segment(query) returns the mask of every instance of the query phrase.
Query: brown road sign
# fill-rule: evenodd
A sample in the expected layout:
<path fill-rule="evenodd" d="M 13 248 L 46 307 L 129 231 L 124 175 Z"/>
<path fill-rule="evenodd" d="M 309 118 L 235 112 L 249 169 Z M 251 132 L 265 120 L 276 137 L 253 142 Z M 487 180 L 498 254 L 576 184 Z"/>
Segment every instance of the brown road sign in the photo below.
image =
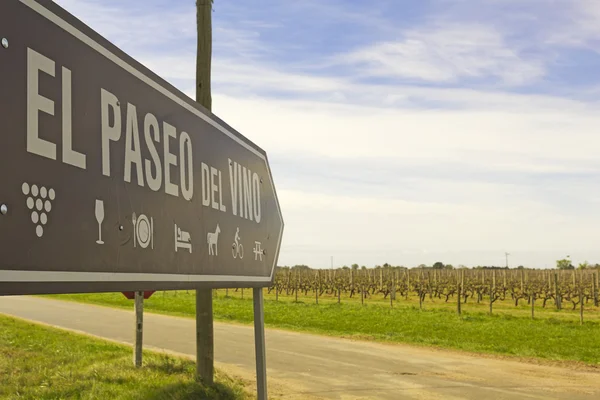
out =
<path fill-rule="evenodd" d="M 283 221 L 266 153 L 227 124 L 123 52 L 53 2 L 46 0 L 3 0 L 0 18 L 0 130 L 3 138 L 0 148 L 0 294 L 21 294 L 184 289 L 203 287 L 259 287 L 271 284 L 283 233 Z"/>

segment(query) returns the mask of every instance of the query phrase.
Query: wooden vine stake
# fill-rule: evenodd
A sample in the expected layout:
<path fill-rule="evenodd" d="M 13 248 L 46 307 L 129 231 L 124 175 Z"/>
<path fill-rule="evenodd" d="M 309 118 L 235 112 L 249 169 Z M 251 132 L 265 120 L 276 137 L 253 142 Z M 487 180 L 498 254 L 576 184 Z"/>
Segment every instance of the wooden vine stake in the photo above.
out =
<path fill-rule="evenodd" d="M 361 305 L 364 305 L 364 288 L 362 284 L 360 285 L 361 299 Z"/>
<path fill-rule="evenodd" d="M 595 272 L 592 277 L 592 287 L 594 303 L 594 306 L 597 307 L 599 306 L 598 279 L 599 272 Z"/>
<path fill-rule="evenodd" d="M 580 324 L 583 325 L 584 321 L 583 317 L 584 311 L 584 294 L 583 275 L 583 271 L 581 271 L 580 276 L 579 289 L 579 293 L 580 313 Z"/>
<path fill-rule="evenodd" d="M 492 273 L 492 280 L 490 290 L 490 299 L 489 310 L 490 316 L 493 312 L 493 305 L 495 294 L 496 279 L 495 270 L 493 270 Z"/>
<path fill-rule="evenodd" d="M 561 302 L 559 290 L 558 275 L 558 273 L 555 273 L 554 276 L 554 283 L 555 295 L 555 299 L 557 310 L 561 310 Z"/>
<path fill-rule="evenodd" d="M 460 317 L 461 313 L 461 294 L 462 296 L 461 290 L 461 286 L 462 286 L 460 281 L 457 276 L 457 312 Z"/>
<path fill-rule="evenodd" d="M 316 274 L 316 282 L 317 284 L 315 286 L 315 297 L 316 303 L 318 306 L 319 300 L 320 280 L 320 278 L 319 271 L 317 271 Z"/>
<path fill-rule="evenodd" d="M 521 287 L 521 293 L 525 292 L 524 291 L 524 270 L 521 270 L 521 283 L 520 281 Z"/>
<path fill-rule="evenodd" d="M 395 302 L 396 298 L 396 291 L 397 273 L 395 272 L 393 272 L 393 283 L 392 290 L 393 299 Z"/>
<path fill-rule="evenodd" d="M 583 325 L 584 321 L 584 317 L 583 319 L 584 313 L 584 309 L 583 292 L 583 288 L 581 287 L 579 291 L 580 310 L 580 324 Z"/>
<path fill-rule="evenodd" d="M 295 281 L 295 301 L 297 304 L 298 300 L 298 297 L 299 283 L 297 278 Z"/>
<path fill-rule="evenodd" d="M 410 288 L 410 270 L 406 270 L 407 284 L 407 288 L 405 298 L 406 296 L 406 300 L 408 300 Z"/>
<path fill-rule="evenodd" d="M 429 271 L 427 272 L 428 282 L 428 287 L 430 300 L 434 299 L 433 298 L 433 293 L 432 286 L 431 275 Z"/>

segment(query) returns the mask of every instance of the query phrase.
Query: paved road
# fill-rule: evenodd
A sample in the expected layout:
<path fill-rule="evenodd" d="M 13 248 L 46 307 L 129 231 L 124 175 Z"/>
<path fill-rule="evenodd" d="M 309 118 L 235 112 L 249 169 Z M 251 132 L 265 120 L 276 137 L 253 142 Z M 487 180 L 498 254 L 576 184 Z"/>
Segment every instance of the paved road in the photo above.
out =
<path fill-rule="evenodd" d="M 453 352 L 417 348 L 403 345 L 389 345 L 355 341 L 268 329 L 266 333 L 270 398 L 301 399 L 460 399 L 600 399 L 600 373 L 534 365 L 512 361 L 473 357 Z M 83 332 L 126 343 L 132 343 L 134 323 L 133 312 L 104 307 L 30 297 L 0 297 L 0 313 L 6 314 Z M 254 380 L 254 362 L 253 331 L 251 327 L 231 324 L 215 323 L 215 356 L 218 367 L 249 380 Z M 146 313 L 144 317 L 144 342 L 146 347 L 165 350 L 191 356 L 195 354 L 195 324 L 194 320 Z"/>

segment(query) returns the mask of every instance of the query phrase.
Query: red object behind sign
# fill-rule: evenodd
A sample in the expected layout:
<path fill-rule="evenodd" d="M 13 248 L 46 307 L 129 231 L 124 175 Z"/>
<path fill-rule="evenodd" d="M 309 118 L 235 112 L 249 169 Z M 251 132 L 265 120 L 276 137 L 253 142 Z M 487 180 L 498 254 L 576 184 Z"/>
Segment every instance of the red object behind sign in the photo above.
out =
<path fill-rule="evenodd" d="M 123 294 L 128 299 L 135 299 L 135 292 L 133 291 L 125 291 L 127 292 L 122 292 Z M 148 299 L 155 291 L 144 291 L 144 299 Z"/>

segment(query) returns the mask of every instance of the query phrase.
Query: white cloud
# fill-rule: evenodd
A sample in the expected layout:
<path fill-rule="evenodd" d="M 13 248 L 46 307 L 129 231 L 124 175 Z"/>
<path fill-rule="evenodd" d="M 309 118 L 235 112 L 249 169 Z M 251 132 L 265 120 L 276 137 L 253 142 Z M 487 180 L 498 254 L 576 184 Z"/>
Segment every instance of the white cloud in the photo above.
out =
<path fill-rule="evenodd" d="M 585 250 L 594 248 L 593 229 L 599 218 L 584 218 L 570 219 L 553 212 L 542 205 L 526 201 L 503 204 L 502 200 L 508 199 L 498 186 L 495 199 L 488 198 L 493 190 L 483 191 L 474 185 L 468 193 L 472 199 L 469 205 L 423 204 L 369 197 L 367 193 L 359 193 L 352 197 L 338 196 L 308 195 L 301 191 L 280 190 L 282 207 L 286 221 L 285 240 L 281 255 L 281 265 L 303 262 L 322 267 L 329 266 L 329 255 L 334 255 L 338 264 L 362 263 L 369 265 L 386 262 L 408 265 L 436 262 L 436 258 L 444 254 L 444 262 L 475 264 L 493 263 L 497 265 L 503 264 L 502 255 L 506 248 L 513 254 L 512 262 L 538 267 L 553 263 L 557 253 L 568 252 L 575 258 L 590 254 L 599 255 Z M 425 250 L 426 254 L 415 254 L 415 249 Z M 458 190 L 461 186 L 452 185 L 451 190 Z M 533 257 L 526 253 L 536 253 Z"/>
<path fill-rule="evenodd" d="M 535 103 L 515 111 L 509 101 L 504 109 L 491 112 L 472 110 L 456 112 L 393 110 L 263 99 L 236 99 L 216 94 L 214 102 L 215 112 L 278 159 L 273 171 L 276 182 L 286 181 L 278 188 L 287 228 L 281 256 L 283 265 L 305 262 L 327 267 L 330 254 L 336 254 L 339 262 L 372 264 L 377 262 L 412 263 L 428 262 L 429 257 L 406 254 L 411 249 L 426 249 L 436 258 L 452 248 L 454 263 L 484 263 L 495 258 L 493 251 L 482 255 L 480 251 L 496 247 L 498 255 L 506 248 L 523 255 L 516 262 L 540 267 L 553 262 L 556 250 L 596 257 L 600 254 L 583 252 L 594 247 L 594 226 L 600 222 L 600 217 L 588 214 L 600 201 L 600 189 L 590 183 L 551 177 L 557 173 L 591 173 L 600 176 L 600 164 L 597 159 L 599 117 L 581 107 L 547 109 L 540 113 Z M 285 161 L 286 155 L 311 154 L 307 161 L 319 164 L 321 159 L 347 160 L 357 166 L 345 175 L 334 162 L 321 165 L 337 169 L 311 173 L 309 180 L 294 178 L 295 171 Z M 443 176 L 448 162 L 462 162 L 483 173 L 475 182 L 462 182 L 459 176 Z M 547 184 L 540 183 L 530 188 L 513 175 L 548 173 Z M 393 166 L 386 169 L 370 163 L 375 158 L 414 166 L 415 172 L 405 167 L 398 176 Z M 498 182 L 494 174 L 514 172 L 507 182 Z M 364 171 L 353 178 L 358 182 L 372 180 L 344 188 L 357 169 Z M 426 166 L 433 172 L 433 177 L 422 177 L 417 170 Z"/>
<path fill-rule="evenodd" d="M 323 102 L 275 101 L 262 98 L 248 100 L 215 95 L 214 111 L 260 143 L 266 143 L 273 151 L 285 153 L 294 151 L 311 153 L 329 157 L 397 157 L 415 160 L 422 159 L 441 161 L 460 160 L 468 154 L 472 162 L 498 163 L 509 168 L 518 161 L 513 157 L 520 156 L 573 161 L 596 160 L 597 154 L 595 146 L 583 144 L 600 144 L 596 129 L 600 124 L 600 117 L 591 112 L 556 108 L 539 111 L 535 105 L 517 110 L 509 102 L 504 109 L 488 111 L 478 108 L 463 110 L 421 110 L 372 108 L 348 105 L 330 105 Z M 477 152 L 481 152 L 483 156 L 478 158 Z M 514 156 L 506 160 L 506 154 Z M 530 163 L 521 157 L 521 162 Z"/>
<path fill-rule="evenodd" d="M 177 7 L 172 5 L 159 8 L 156 5 L 130 2 L 123 4 L 114 3 L 108 4 L 102 0 L 61 0 L 55 2 L 127 52 L 136 52 L 145 47 L 149 47 L 158 52 L 167 52 L 173 49 L 174 45 L 188 38 L 195 38 L 196 32 L 195 14 L 188 11 L 193 11 L 193 7 Z"/>
<path fill-rule="evenodd" d="M 545 42 L 551 45 L 559 45 L 573 47 L 581 47 L 590 48 L 600 52 L 600 46 L 598 46 L 598 39 L 600 39 L 600 3 L 594 0 L 566 0 L 551 8 L 560 15 L 554 18 L 559 22 L 548 27 L 548 36 Z"/>
<path fill-rule="evenodd" d="M 212 64 L 212 82 L 216 85 L 220 85 L 230 93 L 238 93 L 242 92 L 244 96 L 248 96 L 255 92 L 279 91 L 298 94 L 303 93 L 325 93 L 339 91 L 347 88 L 347 82 L 340 79 L 311 76 L 306 74 L 285 72 L 267 65 L 249 61 L 241 65 L 239 59 L 214 57 Z M 148 54 L 143 54 L 141 59 L 146 66 L 167 80 L 171 79 L 186 80 L 193 86 L 196 64 L 196 58 L 193 52 L 184 53 L 180 52 L 174 55 Z"/>
<path fill-rule="evenodd" d="M 544 65 L 538 60 L 526 58 L 518 49 L 507 44 L 502 34 L 491 27 L 481 24 L 462 24 L 446 22 L 404 32 L 402 40 L 376 43 L 347 54 L 343 54 L 337 57 L 338 62 L 354 65 L 362 70 L 358 73 L 373 76 L 412 78 L 436 82 L 455 82 L 462 78 L 496 78 L 510 85 L 530 83 L 544 75 Z"/>
<path fill-rule="evenodd" d="M 358 83 L 347 76 L 326 76 L 285 69 L 269 58 L 270 49 L 252 29 L 239 29 L 225 24 L 215 30 L 215 47 L 221 49 L 214 57 L 214 112 L 263 148 L 278 162 L 272 166 L 276 183 L 285 182 L 278 189 L 286 226 L 280 264 L 308 263 L 317 266 L 329 266 L 329 256 L 334 254 L 338 263 L 372 265 L 376 263 L 413 264 L 439 261 L 468 264 L 489 263 L 502 264 L 504 248 L 515 254 L 514 262 L 540 266 L 550 263 L 561 249 L 574 256 L 600 258 L 600 254 L 585 251 L 596 247 L 594 229 L 600 218 L 588 210 L 600 202 L 600 190 L 595 183 L 564 179 L 531 187 L 512 177 L 516 174 L 560 174 L 600 174 L 597 102 L 582 102 L 567 98 L 489 90 Z M 367 74 L 415 78 L 433 82 L 456 82 L 466 78 L 494 78 L 512 86 L 538 79 L 545 74 L 543 63 L 527 57 L 494 28 L 482 25 L 443 23 L 431 31 L 419 28 L 406 32 L 401 41 L 388 40 L 339 57 L 344 63 L 363 65 Z M 193 93 L 195 63 L 194 46 L 169 46 L 195 37 L 194 17 L 175 9 L 159 15 L 149 12 L 130 22 L 135 12 L 89 0 L 85 1 L 63 0 L 77 15 L 167 80 L 174 81 L 187 93 Z M 302 179 L 289 159 L 301 155 L 318 166 L 309 179 Z M 482 170 L 477 179 L 468 180 L 447 172 L 448 165 L 465 164 L 473 171 Z M 152 46 L 157 37 L 165 46 Z M 356 168 L 341 170 L 349 163 Z M 419 172 L 427 166 L 428 176 Z M 502 182 L 495 174 L 504 174 Z M 382 162 L 374 166 L 373 158 Z"/>

